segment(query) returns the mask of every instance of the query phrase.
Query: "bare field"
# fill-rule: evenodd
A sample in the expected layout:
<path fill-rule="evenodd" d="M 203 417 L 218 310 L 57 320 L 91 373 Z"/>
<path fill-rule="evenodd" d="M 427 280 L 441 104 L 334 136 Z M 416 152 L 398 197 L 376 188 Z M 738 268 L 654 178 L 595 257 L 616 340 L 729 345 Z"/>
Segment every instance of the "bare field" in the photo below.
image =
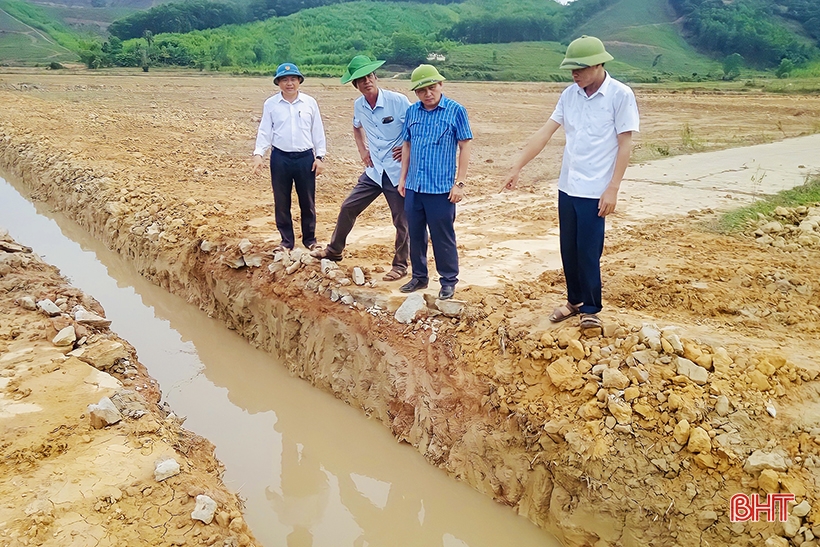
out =
<path fill-rule="evenodd" d="M 604 258 L 605 332 L 589 335 L 570 323 L 551 326 L 545 317 L 564 296 L 558 251 L 552 245 L 557 228 L 554 188 L 563 142 L 560 136 L 524 171 L 521 192 L 498 195 L 502 175 L 526 138 L 547 120 L 563 84 L 445 83 L 445 93 L 466 106 L 475 136 L 468 195 L 456 221 L 463 275 L 455 297 L 466 300 L 468 312 L 457 321 L 431 317 L 412 328 L 396 324 L 390 316 L 332 304 L 324 295 L 336 287 L 310 264 L 291 276 L 267 267 L 235 270 L 226 266 L 244 237 L 262 254 L 278 244 L 268 177 L 250 175 L 250 159 L 262 103 L 274 90 L 271 80 L 190 74 L 56 74 L 19 72 L 0 75 L 0 165 L 26 180 L 36 198 L 58 204 L 119 253 L 130 255 L 144 275 L 217 315 L 257 345 L 294 354 L 295 372 L 373 414 L 437 465 L 559 535 L 569 545 L 761 545 L 773 535 L 811 542 L 820 519 L 817 497 L 820 427 L 817 405 L 820 341 L 820 249 L 809 245 L 786 249 L 759 245 L 750 235 L 729 237 L 703 229 L 713 216 L 708 207 L 673 217 L 661 205 L 639 222 L 613 217 Z M 633 164 L 673 155 L 764 143 L 818 132 L 820 97 L 636 87 L 642 122 Z M 386 387 L 389 403 L 321 374 L 288 336 L 267 331 L 258 324 L 265 307 L 247 293 L 284 303 L 322 322 L 327 316 L 408 358 Z M 317 183 L 318 238 L 327 242 L 340 204 L 362 170 L 350 131 L 355 89 L 327 80 L 308 80 L 302 88 L 318 100 L 328 133 L 328 167 Z M 727 498 L 735 492 L 793 491 L 809 504 L 792 535 L 771 523 L 729 523 Z M 340 267 L 362 266 L 369 280 L 390 263 L 392 234 L 387 206 L 378 202 L 360 217 Z M 372 292 L 390 307 L 399 301 L 398 283 L 377 283 Z M 748 466 L 752 452 L 783 458 L 782 465 Z M 687 362 L 709 371 L 705 382 L 691 378 Z M 384 81 L 382 86 L 404 92 L 406 82 Z M 199 253 L 202 240 L 212 243 L 219 252 Z M 672 197 L 686 201 L 685 188 Z"/>

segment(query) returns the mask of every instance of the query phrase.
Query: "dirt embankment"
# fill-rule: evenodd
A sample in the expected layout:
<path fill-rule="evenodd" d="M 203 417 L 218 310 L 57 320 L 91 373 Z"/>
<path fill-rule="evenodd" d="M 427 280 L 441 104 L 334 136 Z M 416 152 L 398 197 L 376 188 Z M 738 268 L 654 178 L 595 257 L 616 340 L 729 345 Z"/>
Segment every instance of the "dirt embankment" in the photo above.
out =
<path fill-rule="evenodd" d="M 783 249 L 703 231 L 699 217 L 613 228 L 605 261 L 606 322 L 603 331 L 581 332 L 574 324 L 549 325 L 545 313 L 562 295 L 560 271 L 509 277 L 489 286 L 458 287 L 467 308 L 455 319 L 441 314 L 431 302 L 409 326 L 395 322 L 392 312 L 401 300 L 388 287 L 351 285 L 353 265 L 362 266 L 368 282 L 390 255 L 389 237 L 353 246 L 339 271 L 326 271 L 306 257 L 273 256 L 272 215 L 262 204 L 265 194 L 248 186 L 240 151 L 253 138 L 253 116 L 229 101 L 218 105 L 222 83 L 214 93 L 208 119 L 196 116 L 211 92 L 192 85 L 196 105 L 180 89 L 175 110 L 123 108 L 121 90 L 97 90 L 112 103 L 103 115 L 97 99 L 67 108 L 64 92 L 27 97 L 4 92 L 20 112 L 0 121 L 0 165 L 23 179 L 35 197 L 59 207 L 117 252 L 130 257 L 144 275 L 225 321 L 254 344 L 284 355 L 295 373 L 382 420 L 398 438 L 414 445 L 427 459 L 555 533 L 569 545 L 807 545 L 820 535 L 820 505 L 817 500 L 820 428 L 817 400 L 819 300 L 817 247 L 810 243 Z M 498 147 L 477 149 L 475 201 L 493 206 L 466 211 L 465 251 L 477 240 L 488 246 L 496 228 L 524 233 L 546 232 L 555 224 L 555 212 L 537 195 L 503 204 L 490 201 L 497 177 L 493 159 L 521 129 L 500 125 L 500 136 L 478 121 L 476 135 Z M 794 492 L 799 503 L 787 524 L 729 522 L 729 498 L 733 493 Z M 328 186 L 320 194 L 328 234 L 346 183 L 358 168 L 341 153 L 331 163 Z M 349 100 L 318 89 L 326 94 L 329 141 L 343 151 L 349 148 Z M 488 88 L 455 87 L 470 110 L 497 116 L 483 102 Z M 85 129 L 76 140 L 55 132 L 59 126 Z M 360 221 L 370 223 L 383 211 L 375 206 Z M 674 108 L 647 117 L 666 122 Z"/>
<path fill-rule="evenodd" d="M 0 433 L 0 544 L 10 547 L 29 545 L 80 546 L 90 545 L 222 545 L 249 546 L 255 541 L 243 520 L 241 500 L 221 482 L 221 465 L 214 456 L 211 443 L 183 428 L 180 421 L 169 408 L 161 408 L 159 387 L 136 358 L 134 348 L 108 330 L 101 306 L 91 297 L 70 286 L 55 269 L 29 250 L 16 244 L 0 228 Z"/>

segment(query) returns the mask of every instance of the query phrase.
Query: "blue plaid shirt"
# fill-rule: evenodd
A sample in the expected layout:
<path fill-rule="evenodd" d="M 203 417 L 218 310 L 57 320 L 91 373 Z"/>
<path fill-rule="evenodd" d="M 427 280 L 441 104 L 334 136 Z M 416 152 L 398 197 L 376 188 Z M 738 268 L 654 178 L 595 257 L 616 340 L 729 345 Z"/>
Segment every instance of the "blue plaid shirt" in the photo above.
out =
<path fill-rule="evenodd" d="M 407 111 L 404 128 L 403 140 L 410 143 L 410 155 L 408 172 L 406 178 L 406 189 L 421 193 L 438 194 L 449 193 L 455 182 L 457 166 L 456 162 L 457 146 L 458 141 L 473 139 L 465 107 L 443 95 L 436 108 L 430 111 L 426 110 L 421 101 L 410 106 Z"/>

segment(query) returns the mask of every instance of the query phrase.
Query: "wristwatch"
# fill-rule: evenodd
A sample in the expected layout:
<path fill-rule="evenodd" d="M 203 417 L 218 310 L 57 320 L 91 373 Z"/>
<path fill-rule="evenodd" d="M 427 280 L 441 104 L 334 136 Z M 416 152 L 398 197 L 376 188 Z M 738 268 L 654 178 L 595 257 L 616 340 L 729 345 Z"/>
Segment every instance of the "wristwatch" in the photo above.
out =
<path fill-rule="evenodd" d="M 454 184 L 460 188 L 463 188 L 465 185 L 466 184 L 462 181 L 458 181 Z"/>
<path fill-rule="evenodd" d="M 324 156 L 315 156 L 315 159 L 322 161 L 324 161 Z"/>

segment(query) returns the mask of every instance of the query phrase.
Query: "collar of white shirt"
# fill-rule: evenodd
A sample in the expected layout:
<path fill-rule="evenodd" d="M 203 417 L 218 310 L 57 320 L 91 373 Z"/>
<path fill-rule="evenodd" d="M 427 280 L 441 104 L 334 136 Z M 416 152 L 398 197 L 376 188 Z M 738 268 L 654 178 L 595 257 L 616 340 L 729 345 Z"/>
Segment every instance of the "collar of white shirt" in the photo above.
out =
<path fill-rule="evenodd" d="M 301 95 L 301 91 L 297 92 L 297 96 L 295 100 L 291 102 L 286 100 L 283 95 L 281 91 L 277 93 L 278 100 L 281 102 L 287 102 L 291 104 L 294 104 L 298 102 L 302 101 Z"/>
<path fill-rule="evenodd" d="M 578 89 L 578 93 L 589 99 L 593 98 L 596 94 L 606 95 L 610 84 L 611 78 L 605 70 L 605 78 L 598 90 L 590 96 L 587 96 L 585 90 L 576 84 Z"/>

